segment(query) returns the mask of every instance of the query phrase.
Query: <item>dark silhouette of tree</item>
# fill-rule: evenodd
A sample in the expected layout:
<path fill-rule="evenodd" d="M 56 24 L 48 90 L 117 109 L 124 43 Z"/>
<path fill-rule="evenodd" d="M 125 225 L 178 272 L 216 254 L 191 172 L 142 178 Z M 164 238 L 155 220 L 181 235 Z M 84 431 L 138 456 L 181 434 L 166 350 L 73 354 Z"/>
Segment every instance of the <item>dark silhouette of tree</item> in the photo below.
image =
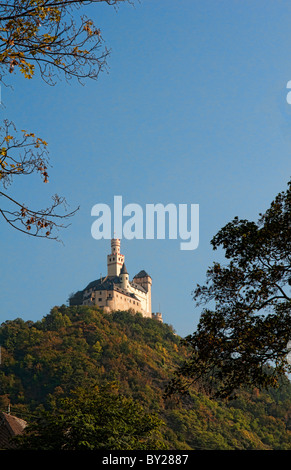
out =
<path fill-rule="evenodd" d="M 209 392 L 220 397 L 231 397 L 239 387 L 245 386 L 261 388 L 271 386 L 276 386 L 280 377 L 290 371 L 290 365 L 287 360 L 288 344 L 291 337 L 291 294 L 290 290 L 291 280 L 291 182 L 289 182 L 287 190 L 279 193 L 265 214 L 261 214 L 258 223 L 242 220 L 237 217 L 220 230 L 211 242 L 214 250 L 221 246 L 225 251 L 225 258 L 230 261 L 224 266 L 216 262 L 208 269 L 206 285 L 198 285 L 193 294 L 198 306 L 209 302 L 214 304 L 214 309 L 204 309 L 196 331 L 184 339 L 184 343 L 190 348 L 190 358 L 176 372 L 175 377 L 168 386 L 168 393 L 185 392 L 191 384 L 195 383 L 207 388 Z"/>

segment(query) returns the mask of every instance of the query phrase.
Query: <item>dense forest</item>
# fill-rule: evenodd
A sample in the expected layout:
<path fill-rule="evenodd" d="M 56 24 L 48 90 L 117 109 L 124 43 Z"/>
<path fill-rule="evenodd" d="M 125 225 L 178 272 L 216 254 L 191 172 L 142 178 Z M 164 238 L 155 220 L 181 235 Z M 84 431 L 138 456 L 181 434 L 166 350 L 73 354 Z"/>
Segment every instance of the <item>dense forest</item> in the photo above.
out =
<path fill-rule="evenodd" d="M 291 450 L 291 385 L 287 378 L 281 381 L 279 388 L 261 392 L 257 389 L 240 391 L 235 399 L 228 401 L 212 399 L 196 387 L 192 388 L 188 396 L 177 401 L 175 397 L 165 398 L 165 388 L 173 373 L 189 353 L 171 326 L 127 312 L 117 312 L 106 314 L 94 307 L 76 306 L 62 306 L 53 308 L 47 316 L 36 322 L 19 319 L 2 323 L 0 330 L 1 357 L 0 374 L 0 411 L 6 411 L 9 403 L 12 414 L 24 419 L 29 423 L 34 421 L 39 412 L 50 408 L 59 397 L 67 397 L 74 389 L 88 390 L 91 386 L 114 384 L 120 394 L 128 398 L 149 413 L 153 413 L 161 420 L 160 435 L 164 448 L 181 450 L 216 449 L 222 450 L 247 449 L 265 450 L 270 449 Z"/>

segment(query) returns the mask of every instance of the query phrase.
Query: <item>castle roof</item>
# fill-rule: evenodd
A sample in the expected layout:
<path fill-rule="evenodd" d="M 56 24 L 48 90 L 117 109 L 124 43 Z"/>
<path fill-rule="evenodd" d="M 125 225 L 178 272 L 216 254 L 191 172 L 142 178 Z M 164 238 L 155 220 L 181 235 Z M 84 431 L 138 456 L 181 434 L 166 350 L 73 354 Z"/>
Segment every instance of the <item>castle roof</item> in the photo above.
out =
<path fill-rule="evenodd" d="M 89 283 L 85 288 L 83 291 L 94 290 L 112 290 L 113 288 L 113 284 L 115 283 L 119 283 L 120 281 L 118 276 L 106 276 L 106 277 L 98 279 Z"/>
<path fill-rule="evenodd" d="M 144 270 L 141 270 L 138 274 L 133 277 L 136 278 L 150 277 L 148 273 Z"/>
<path fill-rule="evenodd" d="M 126 263 L 123 263 L 120 273 L 121 274 L 128 274 L 125 264 Z"/>
<path fill-rule="evenodd" d="M 107 290 L 108 291 L 113 290 L 117 290 L 126 295 L 137 299 L 134 294 L 129 292 L 121 286 L 121 281 L 119 276 L 106 276 L 106 277 L 98 279 L 89 283 L 86 288 L 82 292 L 84 296 L 86 291 L 89 293 L 85 297 L 90 297 L 90 292 L 97 291 Z M 135 288 L 143 292 L 147 291 L 141 286 L 137 284 L 130 282 Z"/>

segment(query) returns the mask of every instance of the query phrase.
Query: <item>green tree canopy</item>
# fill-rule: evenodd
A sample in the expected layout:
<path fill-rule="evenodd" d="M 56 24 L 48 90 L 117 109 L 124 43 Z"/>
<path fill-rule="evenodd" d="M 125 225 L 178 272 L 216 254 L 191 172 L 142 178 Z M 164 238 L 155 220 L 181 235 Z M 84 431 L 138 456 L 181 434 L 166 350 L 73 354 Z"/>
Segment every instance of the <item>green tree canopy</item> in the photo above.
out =
<path fill-rule="evenodd" d="M 145 411 L 141 405 L 131 399 L 119 394 L 117 387 L 113 384 L 101 387 L 94 387 L 87 389 L 80 388 L 72 392 L 70 397 L 61 398 L 55 402 L 51 411 L 43 411 L 32 424 L 27 427 L 24 434 L 19 438 L 19 448 L 34 450 L 95 450 L 99 449 L 114 450 L 135 450 L 158 449 L 165 448 L 159 430 L 163 423 L 156 415 Z"/>

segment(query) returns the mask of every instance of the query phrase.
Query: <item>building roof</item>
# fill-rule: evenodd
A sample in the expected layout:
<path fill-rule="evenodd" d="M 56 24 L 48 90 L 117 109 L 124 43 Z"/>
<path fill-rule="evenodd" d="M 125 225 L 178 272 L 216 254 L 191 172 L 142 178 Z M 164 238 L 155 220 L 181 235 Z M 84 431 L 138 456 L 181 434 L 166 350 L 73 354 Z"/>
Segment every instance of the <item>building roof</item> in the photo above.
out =
<path fill-rule="evenodd" d="M 129 292 L 121 286 L 121 281 L 119 276 L 106 276 L 105 278 L 101 278 L 94 281 L 90 282 L 87 286 L 82 292 L 85 299 L 91 296 L 91 292 L 98 291 L 106 290 L 108 291 L 117 290 L 126 295 L 135 298 L 139 300 L 134 294 Z M 135 288 L 143 292 L 147 291 L 141 286 L 137 284 L 130 282 Z M 86 291 L 89 293 L 85 296 Z"/>
<path fill-rule="evenodd" d="M 150 277 L 148 273 L 144 270 L 141 270 L 138 274 L 133 277 L 136 278 Z"/>
<path fill-rule="evenodd" d="M 12 415 L 8 414 L 4 412 L 1 412 L 1 417 L 5 423 L 11 434 L 11 436 L 17 435 L 23 432 L 23 431 L 27 424 L 26 421 L 23 420 Z"/>
<path fill-rule="evenodd" d="M 8 449 L 16 447 L 11 440 L 11 438 L 22 433 L 27 424 L 26 421 L 1 411 L 0 416 L 0 449 Z"/>
<path fill-rule="evenodd" d="M 120 273 L 121 274 L 128 274 L 125 264 L 126 263 L 123 263 Z"/>
<path fill-rule="evenodd" d="M 112 290 L 114 285 L 115 284 L 119 284 L 120 282 L 119 276 L 106 276 L 106 277 L 98 279 L 89 283 L 82 292 L 92 289 L 90 290 Z"/>

